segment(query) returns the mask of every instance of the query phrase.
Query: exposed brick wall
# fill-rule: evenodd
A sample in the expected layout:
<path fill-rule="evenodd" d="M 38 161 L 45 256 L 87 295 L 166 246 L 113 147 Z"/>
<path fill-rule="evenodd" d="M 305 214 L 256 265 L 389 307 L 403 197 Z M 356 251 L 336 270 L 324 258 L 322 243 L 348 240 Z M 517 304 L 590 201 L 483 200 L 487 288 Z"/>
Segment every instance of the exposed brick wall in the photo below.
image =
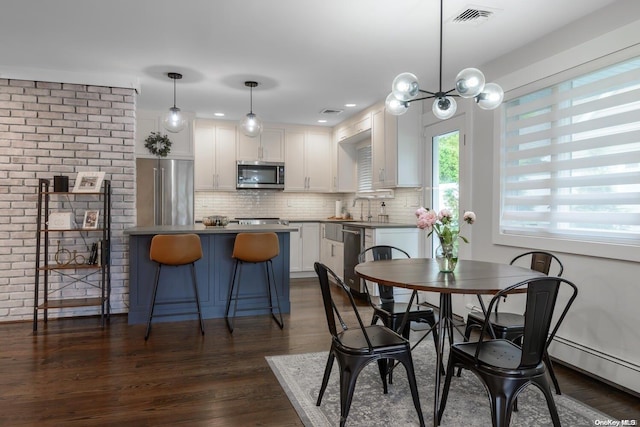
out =
<path fill-rule="evenodd" d="M 111 304 L 114 313 L 127 311 L 128 293 L 128 249 L 123 230 L 135 224 L 135 169 L 134 146 L 136 94 L 133 89 L 19 80 L 0 79 L 0 322 L 28 320 L 33 316 L 34 294 L 37 197 L 38 179 L 62 175 L 69 176 L 71 187 L 78 171 L 104 171 L 112 184 L 112 258 L 111 279 L 112 291 Z M 64 246 L 87 255 L 86 247 L 100 236 L 84 232 L 80 235 L 66 232 L 59 237 Z M 69 284 L 71 280 L 63 276 L 51 275 L 52 287 L 68 285 L 63 292 L 69 295 L 84 295 L 96 291 L 83 282 Z M 72 203 L 73 195 L 70 200 L 62 199 L 52 202 L 52 209 L 72 210 L 77 221 L 81 224 L 85 208 L 92 206 L 89 202 Z M 49 311 L 50 318 L 100 313 L 98 307 Z M 52 237 L 52 253 L 56 250 L 56 237 Z"/>

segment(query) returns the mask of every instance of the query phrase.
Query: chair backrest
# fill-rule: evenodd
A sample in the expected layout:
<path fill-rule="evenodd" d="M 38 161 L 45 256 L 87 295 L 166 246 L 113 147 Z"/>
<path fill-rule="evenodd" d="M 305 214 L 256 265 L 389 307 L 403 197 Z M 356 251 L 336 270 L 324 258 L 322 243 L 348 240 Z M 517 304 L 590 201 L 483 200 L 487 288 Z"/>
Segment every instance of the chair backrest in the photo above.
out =
<path fill-rule="evenodd" d="M 558 257 L 548 252 L 540 251 L 530 251 L 520 254 L 511 260 L 510 264 L 515 264 L 520 260 L 526 259 L 529 255 L 531 259 L 530 266 L 531 269 L 549 275 L 553 261 L 558 265 L 556 267 L 558 271 L 554 271 L 553 275 L 557 277 L 561 277 L 563 272 L 563 265 Z"/>
<path fill-rule="evenodd" d="M 401 257 L 410 258 L 410 255 L 405 251 L 397 247 L 386 245 L 378 245 L 367 248 L 358 255 L 358 261 L 361 263 L 366 261 L 366 257 L 368 253 L 371 253 L 374 261 L 391 259 Z M 393 287 L 382 285 L 378 283 L 378 289 L 380 297 L 380 301 L 383 303 L 394 303 Z M 369 290 L 365 287 L 367 294 Z"/>
<path fill-rule="evenodd" d="M 151 241 L 150 252 L 150 259 L 161 264 L 170 265 L 184 265 L 192 263 L 202 258 L 202 250 L 200 238 L 197 234 L 160 234 L 154 236 Z"/>
<path fill-rule="evenodd" d="M 264 233 L 238 233 L 235 239 L 232 257 L 242 261 L 255 263 L 267 261 L 275 257 L 279 254 L 279 242 L 276 233 L 270 232 Z"/>
<path fill-rule="evenodd" d="M 493 307 L 502 297 L 519 288 L 526 287 L 526 310 L 524 314 L 524 333 L 522 339 L 522 352 L 520 367 L 530 367 L 537 366 L 541 361 L 545 350 L 553 339 L 559 327 L 576 297 L 578 291 L 576 285 L 565 279 L 558 277 L 539 277 L 515 284 L 494 295 L 486 312 L 490 314 Z M 570 289 L 571 293 L 552 329 L 553 316 L 561 286 Z M 490 324 L 489 317 L 487 313 L 480 338 L 480 342 L 484 342 L 483 338 Z M 478 357 L 482 344 L 476 349 L 476 358 Z"/>
<path fill-rule="evenodd" d="M 346 294 L 350 302 L 351 307 L 356 317 L 359 326 L 362 331 L 365 340 L 370 351 L 374 350 L 359 313 L 353 296 L 350 290 L 338 276 L 330 269 L 325 265 L 315 261 L 314 267 L 319 279 L 323 302 L 329 330 L 334 340 L 340 343 L 340 337 L 336 322 L 336 316 L 340 323 L 342 330 L 349 329 L 340 313 L 331 295 L 331 286 L 329 280 L 329 275 L 331 275 L 341 291 Z"/>

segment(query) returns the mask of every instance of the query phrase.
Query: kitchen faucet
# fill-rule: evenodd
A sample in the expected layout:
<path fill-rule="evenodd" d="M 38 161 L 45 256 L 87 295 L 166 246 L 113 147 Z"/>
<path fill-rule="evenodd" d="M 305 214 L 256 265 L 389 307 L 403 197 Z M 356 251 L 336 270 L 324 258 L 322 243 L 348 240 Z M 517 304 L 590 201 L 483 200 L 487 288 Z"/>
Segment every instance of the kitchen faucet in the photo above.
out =
<path fill-rule="evenodd" d="M 352 207 L 355 207 L 358 200 L 367 200 L 368 204 L 368 207 L 367 222 L 371 222 L 372 218 L 371 207 L 371 198 L 369 197 L 356 197 L 353 202 Z M 363 215 L 363 204 L 361 201 L 360 208 L 360 220 L 362 221 L 364 220 Z"/>

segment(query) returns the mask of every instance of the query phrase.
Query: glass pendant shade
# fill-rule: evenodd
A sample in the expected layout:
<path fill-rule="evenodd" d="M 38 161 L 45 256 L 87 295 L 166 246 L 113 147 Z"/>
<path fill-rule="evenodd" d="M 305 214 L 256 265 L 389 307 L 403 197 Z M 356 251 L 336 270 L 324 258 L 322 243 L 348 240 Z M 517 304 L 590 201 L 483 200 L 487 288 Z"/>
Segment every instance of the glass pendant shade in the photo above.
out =
<path fill-rule="evenodd" d="M 257 115 L 253 113 L 252 90 L 259 85 L 256 81 L 245 81 L 245 86 L 250 88 L 250 111 L 240 122 L 240 128 L 244 135 L 254 138 L 260 135 L 262 131 L 263 126 L 262 121 Z"/>
<path fill-rule="evenodd" d="M 261 132 L 263 127 L 262 120 L 258 116 L 253 113 L 248 113 L 241 121 L 240 125 L 242 130 L 243 134 L 249 137 L 255 137 L 259 136 Z"/>
<path fill-rule="evenodd" d="M 502 102 L 504 97 L 504 93 L 502 88 L 498 84 L 494 83 L 489 83 L 484 86 L 483 90 L 476 98 L 477 105 L 481 108 L 485 110 L 492 110 L 498 107 Z"/>
<path fill-rule="evenodd" d="M 479 70 L 475 68 L 466 68 L 459 72 L 456 77 L 455 84 L 456 89 L 459 95 L 464 98 L 472 98 L 478 95 L 482 92 L 485 85 L 485 78 L 483 73 Z"/>
<path fill-rule="evenodd" d="M 174 106 L 170 108 L 163 121 L 163 126 L 166 130 L 170 132 L 175 133 L 179 132 L 185 128 L 186 121 L 182 114 L 181 115 L 180 109 Z"/>
<path fill-rule="evenodd" d="M 440 97 L 435 99 L 432 107 L 432 111 L 435 116 L 440 119 L 443 120 L 450 118 L 456 113 L 457 108 L 457 104 L 454 98 L 448 96 L 446 97 Z"/>
<path fill-rule="evenodd" d="M 176 80 L 182 79 L 182 74 L 173 72 L 166 73 L 169 78 L 173 80 L 173 107 L 171 107 L 163 120 L 163 127 L 168 131 L 174 133 L 181 132 L 179 131 L 183 130 L 186 124 L 186 120 L 177 106 L 176 108 Z"/>
<path fill-rule="evenodd" d="M 385 101 L 385 108 L 387 112 L 393 115 L 398 116 L 403 114 L 407 112 L 409 105 L 408 101 L 401 101 L 397 99 L 393 93 L 390 93 L 387 97 Z"/>
<path fill-rule="evenodd" d="M 392 85 L 392 93 L 398 100 L 403 101 L 409 101 L 415 97 L 419 92 L 419 86 L 417 77 L 411 73 L 406 72 L 400 74 L 393 80 Z"/>

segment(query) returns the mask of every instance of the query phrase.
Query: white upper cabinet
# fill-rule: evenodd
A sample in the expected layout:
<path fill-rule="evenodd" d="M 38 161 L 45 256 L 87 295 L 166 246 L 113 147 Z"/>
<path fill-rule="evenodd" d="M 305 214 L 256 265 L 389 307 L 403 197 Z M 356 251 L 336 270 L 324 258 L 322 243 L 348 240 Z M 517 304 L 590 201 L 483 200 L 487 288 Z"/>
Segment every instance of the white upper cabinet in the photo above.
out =
<path fill-rule="evenodd" d="M 335 133 L 337 142 L 347 142 L 353 140 L 357 140 L 364 136 L 363 133 L 371 129 L 372 125 L 372 119 L 371 114 L 368 112 L 352 120 L 351 119 L 337 126 Z"/>
<path fill-rule="evenodd" d="M 357 157 L 356 146 L 362 141 L 367 140 L 371 140 L 372 124 L 372 115 L 369 110 L 363 114 L 338 125 L 334 131 L 335 150 L 333 191 L 338 192 L 357 192 L 357 180 L 356 173 Z"/>
<path fill-rule="evenodd" d="M 333 149 L 330 130 L 314 129 L 291 128 L 286 130 L 285 139 L 285 191 L 332 192 L 332 163 Z"/>
<path fill-rule="evenodd" d="M 140 158 L 157 158 L 145 146 L 145 139 L 149 136 L 151 132 L 157 132 L 167 135 L 172 143 L 167 159 L 194 159 L 194 154 L 193 126 L 194 114 L 183 112 L 187 121 L 185 128 L 181 131 L 177 133 L 172 133 L 165 130 L 162 126 L 162 121 L 166 112 L 150 111 L 143 111 L 137 110 L 136 115 L 135 157 Z"/>
<path fill-rule="evenodd" d="M 372 164 L 373 188 L 412 187 L 421 187 L 421 175 L 420 162 L 422 158 L 421 127 L 421 113 L 419 108 L 410 108 L 403 116 L 394 116 L 386 112 L 384 106 L 373 112 L 372 129 Z"/>
<path fill-rule="evenodd" d="M 258 137 L 252 138 L 245 135 L 240 131 L 238 131 L 237 160 L 252 161 L 284 162 L 284 138 L 285 130 L 281 128 L 264 128 L 262 132 Z"/>
<path fill-rule="evenodd" d="M 199 118 L 195 123 L 195 135 L 194 190 L 199 191 L 236 191 L 236 129 L 234 125 Z"/>

